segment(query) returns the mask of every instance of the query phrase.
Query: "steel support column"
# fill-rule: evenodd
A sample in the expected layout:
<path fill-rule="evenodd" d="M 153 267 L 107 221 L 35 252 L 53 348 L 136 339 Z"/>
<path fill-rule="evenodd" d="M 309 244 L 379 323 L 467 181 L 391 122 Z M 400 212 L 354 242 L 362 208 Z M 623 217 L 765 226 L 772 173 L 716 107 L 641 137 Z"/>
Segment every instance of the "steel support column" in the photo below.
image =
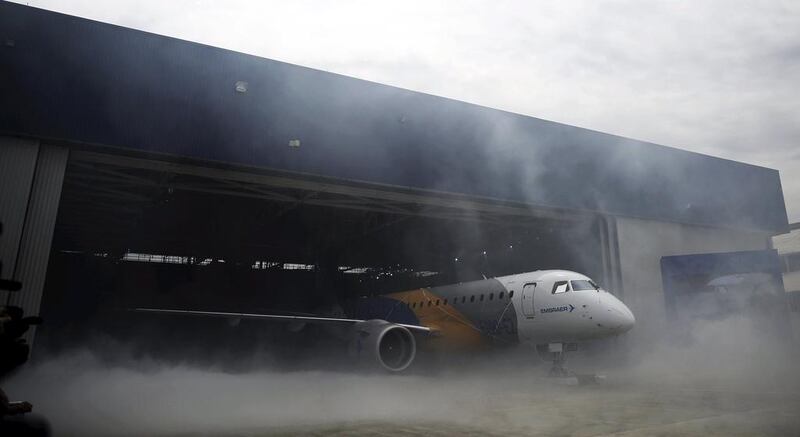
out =
<path fill-rule="evenodd" d="M 621 271 L 618 236 L 616 218 L 603 215 L 598 218 L 598 230 L 600 238 L 601 252 L 603 267 L 603 285 L 618 297 L 622 298 L 624 294 L 623 286 L 621 276 Z"/>

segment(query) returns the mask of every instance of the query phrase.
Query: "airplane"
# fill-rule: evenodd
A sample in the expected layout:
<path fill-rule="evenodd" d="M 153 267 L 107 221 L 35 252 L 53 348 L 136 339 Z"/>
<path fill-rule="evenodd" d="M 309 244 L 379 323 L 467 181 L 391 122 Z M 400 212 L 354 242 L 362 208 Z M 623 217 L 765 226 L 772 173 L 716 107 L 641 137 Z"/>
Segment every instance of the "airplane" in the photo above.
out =
<path fill-rule="evenodd" d="M 243 319 L 288 322 L 292 330 L 299 330 L 306 324 L 324 324 L 344 327 L 350 356 L 391 373 L 405 371 L 414 361 L 418 347 L 427 351 L 466 351 L 520 343 L 534 345 L 542 357 L 553 362 L 550 376 L 569 376 L 570 372 L 565 368 L 566 354 L 577 342 L 619 335 L 631 329 L 635 323 L 635 317 L 626 305 L 587 276 L 567 270 L 541 270 L 531 272 L 448 285 L 399 292 L 373 297 L 358 298 L 353 303 L 350 316 L 328 316 L 261 314 L 174 309 L 136 308 L 136 311 L 164 314 L 222 317 L 238 322 Z"/>

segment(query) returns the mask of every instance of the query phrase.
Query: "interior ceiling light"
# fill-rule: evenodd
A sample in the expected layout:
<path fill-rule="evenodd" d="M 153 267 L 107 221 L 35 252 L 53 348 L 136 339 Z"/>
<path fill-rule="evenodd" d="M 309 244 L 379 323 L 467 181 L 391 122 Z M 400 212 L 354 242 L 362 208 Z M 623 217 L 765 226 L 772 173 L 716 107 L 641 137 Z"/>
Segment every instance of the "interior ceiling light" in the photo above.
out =
<path fill-rule="evenodd" d="M 244 93 L 247 92 L 248 87 L 248 83 L 244 81 L 237 81 L 235 84 L 235 90 L 240 93 Z"/>

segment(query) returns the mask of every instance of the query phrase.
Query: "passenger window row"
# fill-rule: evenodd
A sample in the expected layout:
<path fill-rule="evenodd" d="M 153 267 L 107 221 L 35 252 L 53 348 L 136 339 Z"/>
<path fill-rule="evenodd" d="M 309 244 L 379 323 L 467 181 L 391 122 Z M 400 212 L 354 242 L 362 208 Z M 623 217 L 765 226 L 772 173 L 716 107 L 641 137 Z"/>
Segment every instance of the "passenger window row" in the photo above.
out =
<path fill-rule="evenodd" d="M 416 302 L 406 302 L 406 305 L 413 309 L 434 306 L 445 306 L 449 304 L 448 299 L 443 300 L 439 299 L 434 300 L 430 299 L 431 300 Z M 505 292 L 500 292 L 497 296 L 497 300 L 503 300 L 505 297 Z M 458 305 L 459 297 L 455 297 L 449 305 Z M 486 296 L 485 294 L 478 295 L 478 302 L 483 302 Z M 472 295 L 468 298 L 470 303 L 474 303 L 476 300 L 476 295 Z M 495 293 L 488 293 L 488 300 L 491 301 L 495 298 Z M 460 296 L 461 304 L 465 304 L 468 296 Z M 511 299 L 514 293 L 513 290 L 508 292 L 508 298 Z"/>

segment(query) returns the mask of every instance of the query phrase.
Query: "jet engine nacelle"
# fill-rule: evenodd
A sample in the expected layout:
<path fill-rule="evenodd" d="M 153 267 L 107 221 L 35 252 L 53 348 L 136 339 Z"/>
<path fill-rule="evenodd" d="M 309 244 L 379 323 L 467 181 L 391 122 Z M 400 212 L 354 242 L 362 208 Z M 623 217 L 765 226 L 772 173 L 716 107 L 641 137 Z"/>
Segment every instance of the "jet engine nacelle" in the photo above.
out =
<path fill-rule="evenodd" d="M 354 325 L 348 346 L 348 351 L 350 355 L 366 365 L 394 372 L 405 370 L 413 362 L 416 352 L 416 342 L 413 334 L 405 327 L 382 320 L 368 320 Z"/>

